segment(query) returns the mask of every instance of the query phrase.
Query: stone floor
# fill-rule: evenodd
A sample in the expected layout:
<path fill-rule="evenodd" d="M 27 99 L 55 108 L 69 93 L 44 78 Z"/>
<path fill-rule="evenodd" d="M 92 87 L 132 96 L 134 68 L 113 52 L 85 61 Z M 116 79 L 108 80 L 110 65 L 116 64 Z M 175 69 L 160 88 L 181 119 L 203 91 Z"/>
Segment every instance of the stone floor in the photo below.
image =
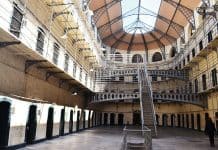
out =
<path fill-rule="evenodd" d="M 19 150 L 119 150 L 121 146 L 122 136 L 122 128 L 112 127 L 100 127 L 98 128 L 94 128 L 70 135 L 61 137 L 56 139 L 46 141 L 38 144 L 30 145 Z M 208 139 L 202 132 L 194 131 L 189 129 L 173 128 L 158 128 L 158 137 L 153 140 L 153 150 L 211 150 L 218 149 L 218 138 L 214 139 L 217 147 L 213 148 L 210 148 Z"/>

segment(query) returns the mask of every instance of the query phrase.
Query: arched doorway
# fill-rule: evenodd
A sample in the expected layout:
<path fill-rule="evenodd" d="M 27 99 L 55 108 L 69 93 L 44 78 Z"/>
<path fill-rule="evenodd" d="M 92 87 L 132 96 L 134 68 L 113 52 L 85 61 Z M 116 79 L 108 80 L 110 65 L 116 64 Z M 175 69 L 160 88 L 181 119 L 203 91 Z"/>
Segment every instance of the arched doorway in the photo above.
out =
<path fill-rule="evenodd" d="M 181 121 L 180 114 L 177 115 L 178 127 L 181 127 Z"/>
<path fill-rule="evenodd" d="M 104 125 L 105 125 L 109 124 L 107 123 L 108 121 L 108 114 L 106 113 L 104 113 Z"/>
<path fill-rule="evenodd" d="M 116 52 L 115 55 L 115 61 L 117 61 L 122 62 L 123 60 L 123 58 L 120 52 Z"/>
<path fill-rule="evenodd" d="M 189 128 L 189 116 L 190 115 L 186 114 L 186 127 Z"/>
<path fill-rule="evenodd" d="M 159 125 L 159 115 L 158 114 L 154 115 L 156 116 L 156 123 L 158 127 Z"/>
<path fill-rule="evenodd" d="M 170 55 L 171 59 L 173 56 L 174 58 L 177 53 L 176 47 L 173 46 L 170 51 Z"/>
<path fill-rule="evenodd" d="M 65 115 L 65 109 L 62 109 L 61 112 L 60 122 L 59 131 L 59 135 L 62 136 L 64 135 L 64 131 L 65 119 L 64 121 Z"/>
<path fill-rule="evenodd" d="M 48 110 L 47 127 L 46 125 L 46 137 L 47 139 L 51 139 L 53 135 L 53 122 L 54 112 L 54 108 L 50 107 Z"/>
<path fill-rule="evenodd" d="M 167 114 L 163 114 L 162 117 L 162 126 L 167 127 L 168 125 L 168 115 Z"/>
<path fill-rule="evenodd" d="M 80 123 L 80 111 L 77 111 L 77 116 L 76 127 L 76 131 L 79 131 L 80 127 L 79 125 Z"/>
<path fill-rule="evenodd" d="M 193 130 L 195 125 L 194 122 L 194 114 L 191 114 L 191 127 Z"/>
<path fill-rule="evenodd" d="M 139 111 L 135 111 L 134 113 L 133 111 L 133 125 L 141 125 L 141 115 Z"/>
<path fill-rule="evenodd" d="M 118 125 L 122 126 L 123 124 L 124 126 L 124 115 L 122 114 L 118 114 Z"/>
<path fill-rule="evenodd" d="M 112 113 L 110 115 L 110 125 L 115 125 L 115 115 L 116 114 Z"/>
<path fill-rule="evenodd" d="M 201 131 L 201 119 L 200 114 L 197 114 L 197 130 Z"/>
<path fill-rule="evenodd" d="M 37 110 L 37 106 L 33 105 L 31 105 L 29 109 L 28 117 L 26 125 L 25 138 L 25 142 L 28 144 L 32 144 L 34 142 L 36 134 L 37 120 L 37 116 L 36 112 Z"/>
<path fill-rule="evenodd" d="M 175 125 L 175 114 L 171 114 L 171 127 L 174 127 Z"/>
<path fill-rule="evenodd" d="M 3 149 L 7 147 L 8 145 L 9 136 L 10 124 L 10 106 L 11 104 L 9 102 L 3 101 L 1 102 L 0 103 L 0 150 L 1 148 Z"/>
<path fill-rule="evenodd" d="M 73 110 L 71 110 L 70 113 L 69 128 L 69 133 L 72 133 L 73 131 Z"/>

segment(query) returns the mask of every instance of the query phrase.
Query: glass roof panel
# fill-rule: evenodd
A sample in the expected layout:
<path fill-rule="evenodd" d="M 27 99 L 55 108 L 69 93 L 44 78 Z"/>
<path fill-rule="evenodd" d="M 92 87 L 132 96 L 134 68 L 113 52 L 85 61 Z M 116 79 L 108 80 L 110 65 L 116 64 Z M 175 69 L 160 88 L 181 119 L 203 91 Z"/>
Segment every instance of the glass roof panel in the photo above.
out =
<path fill-rule="evenodd" d="M 153 15 L 155 14 L 158 14 L 159 9 L 161 1 L 162 0 L 122 0 L 121 4 L 122 6 L 123 25 L 124 30 L 129 33 L 145 33 L 153 30 L 155 25 L 156 19 L 157 18 Z"/>

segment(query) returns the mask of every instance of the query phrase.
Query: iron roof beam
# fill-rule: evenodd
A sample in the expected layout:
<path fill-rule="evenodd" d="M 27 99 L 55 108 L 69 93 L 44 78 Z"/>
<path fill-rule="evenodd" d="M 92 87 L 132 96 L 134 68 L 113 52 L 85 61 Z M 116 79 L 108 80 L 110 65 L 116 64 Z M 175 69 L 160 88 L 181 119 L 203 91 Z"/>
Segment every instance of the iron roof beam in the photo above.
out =
<path fill-rule="evenodd" d="M 127 53 L 128 54 L 130 54 L 132 46 L 133 46 L 133 41 L 135 36 L 136 30 L 136 28 L 131 38 L 130 43 L 128 46 Z"/>
<path fill-rule="evenodd" d="M 195 28 L 195 24 L 194 11 L 187 7 L 183 5 L 172 0 L 162 0 L 164 1 L 176 8 L 176 10 L 178 9 L 184 16 L 191 25 L 194 30 Z"/>
<path fill-rule="evenodd" d="M 106 11 L 119 2 L 123 1 L 121 0 L 114 0 L 108 3 L 105 3 L 107 4 L 93 11 L 94 15 L 95 13 L 93 20 L 94 18 L 95 23 L 97 23 L 101 17 Z"/>

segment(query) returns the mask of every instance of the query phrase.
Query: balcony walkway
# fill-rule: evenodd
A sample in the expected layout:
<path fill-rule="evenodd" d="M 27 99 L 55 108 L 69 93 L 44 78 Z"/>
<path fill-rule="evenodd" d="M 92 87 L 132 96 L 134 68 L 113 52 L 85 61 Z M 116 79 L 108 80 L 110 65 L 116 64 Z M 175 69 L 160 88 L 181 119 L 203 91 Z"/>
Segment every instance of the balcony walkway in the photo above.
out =
<path fill-rule="evenodd" d="M 19 150 L 51 150 L 49 149 L 56 150 L 71 150 L 75 149 L 80 150 L 120 150 L 121 143 L 122 139 L 122 128 L 114 127 L 98 127 L 100 128 L 95 128 L 87 130 L 81 132 L 51 140 L 48 140 L 39 144 L 31 145 Z M 194 131 L 190 129 L 176 128 L 158 128 L 158 138 L 153 139 L 153 150 L 212 150 L 217 149 L 218 145 L 218 138 L 215 139 L 215 143 L 216 147 L 214 148 L 210 148 L 208 139 L 203 132 Z"/>

